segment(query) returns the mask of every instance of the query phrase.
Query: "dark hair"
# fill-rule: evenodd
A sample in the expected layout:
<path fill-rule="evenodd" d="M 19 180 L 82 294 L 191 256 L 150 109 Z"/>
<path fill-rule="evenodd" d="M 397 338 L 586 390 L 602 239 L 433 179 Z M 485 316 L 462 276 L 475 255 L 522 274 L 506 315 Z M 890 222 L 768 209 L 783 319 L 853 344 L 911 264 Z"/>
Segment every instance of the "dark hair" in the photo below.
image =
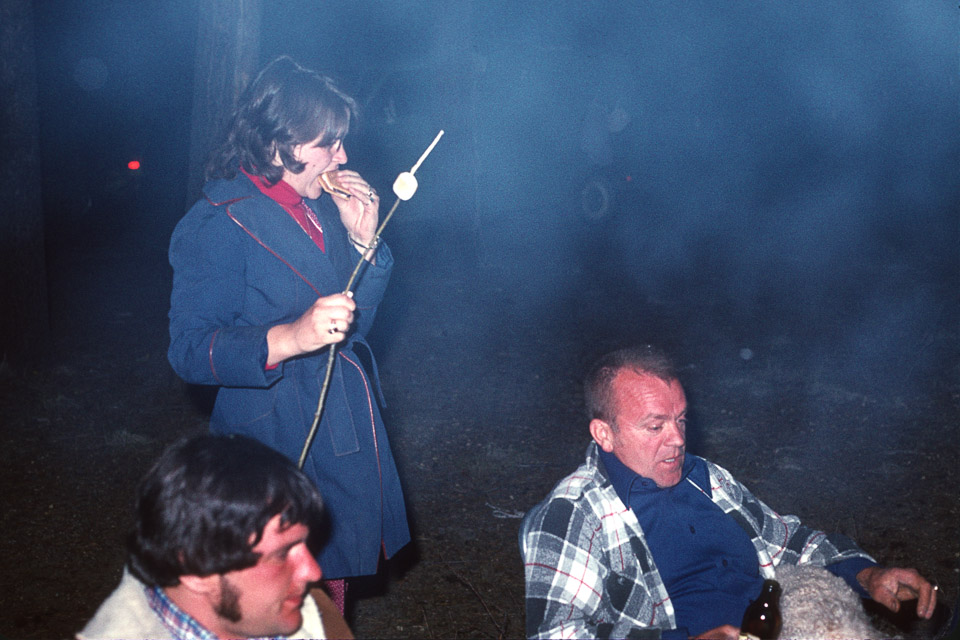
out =
<path fill-rule="evenodd" d="M 349 130 L 350 120 L 356 117 L 357 103 L 338 88 L 330 78 L 301 66 L 286 56 L 281 56 L 267 65 L 241 95 L 237 108 L 233 115 L 225 140 L 212 154 L 206 169 L 206 178 L 233 178 L 240 167 L 251 174 L 260 176 L 275 185 L 282 177 L 284 168 L 294 173 L 300 173 L 305 165 L 294 158 L 293 147 L 320 139 L 319 146 L 327 146 L 345 137 Z M 282 167 L 272 164 L 278 152 Z"/>
<path fill-rule="evenodd" d="M 593 365 L 585 379 L 584 385 L 585 401 L 588 419 L 600 419 L 614 426 L 617 409 L 613 397 L 612 382 L 621 370 L 628 368 L 638 373 L 649 374 L 668 382 L 678 379 L 675 366 L 668 356 L 660 349 L 651 345 L 624 348 L 604 355 Z"/>
<path fill-rule="evenodd" d="M 206 435 L 179 441 L 167 449 L 140 482 L 135 505 L 135 522 L 127 540 L 129 570 L 146 585 L 164 587 L 176 585 L 182 575 L 206 576 L 255 566 L 259 555 L 251 550 L 260 541 L 266 524 L 279 513 L 285 526 L 300 523 L 309 527 L 318 523 L 322 508 L 321 496 L 308 478 L 288 458 L 255 440 L 239 435 L 220 436 Z"/>

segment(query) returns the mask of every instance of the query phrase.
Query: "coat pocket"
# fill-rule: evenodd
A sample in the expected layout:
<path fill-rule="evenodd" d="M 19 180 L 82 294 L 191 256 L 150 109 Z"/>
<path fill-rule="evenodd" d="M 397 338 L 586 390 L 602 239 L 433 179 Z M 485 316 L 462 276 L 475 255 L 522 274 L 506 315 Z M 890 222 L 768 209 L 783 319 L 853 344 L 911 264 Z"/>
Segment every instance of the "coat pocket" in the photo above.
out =
<path fill-rule="evenodd" d="M 257 424 L 266 421 L 267 425 L 264 429 L 274 430 L 278 419 L 277 412 L 277 403 L 279 384 L 264 389 L 248 388 L 235 388 L 223 387 L 219 389 L 213 418 L 215 423 L 220 422 L 227 426 L 226 432 L 256 433 L 259 429 Z"/>
<path fill-rule="evenodd" d="M 324 409 L 323 422 L 326 423 L 334 455 L 339 456 L 346 455 L 358 452 L 360 448 L 353 414 L 351 410 L 341 368 L 337 366 L 331 379 L 327 401 L 327 405 Z"/>

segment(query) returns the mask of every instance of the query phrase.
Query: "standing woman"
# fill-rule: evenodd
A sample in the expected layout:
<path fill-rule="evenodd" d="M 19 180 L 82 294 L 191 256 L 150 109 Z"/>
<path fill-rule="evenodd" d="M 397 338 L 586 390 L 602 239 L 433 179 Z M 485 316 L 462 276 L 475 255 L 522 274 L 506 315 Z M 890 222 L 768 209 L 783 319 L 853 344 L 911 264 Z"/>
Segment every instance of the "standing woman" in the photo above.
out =
<path fill-rule="evenodd" d="M 380 243 L 363 270 L 352 295 L 341 294 L 353 269 L 375 237 L 380 199 L 359 173 L 339 168 L 348 161 L 343 144 L 356 104 L 326 77 L 283 57 L 268 64 L 242 95 L 227 136 L 208 164 L 204 195 L 175 227 L 168 255 L 174 272 L 171 302 L 169 360 L 179 376 L 189 383 L 220 386 L 210 422 L 213 433 L 239 433 L 253 437 L 297 461 L 312 423 L 332 344 L 338 349 L 325 408 L 304 469 L 324 497 L 330 534 L 318 556 L 330 592 L 342 611 L 347 577 L 375 574 L 381 549 L 388 558 L 410 541 L 400 482 L 376 401 L 380 394 L 375 361 L 365 338 L 389 280 L 394 260 L 386 244 Z M 318 177 L 330 171 L 350 197 L 325 195 Z M 372 376 L 367 374 L 357 353 L 364 350 L 373 364 Z"/>

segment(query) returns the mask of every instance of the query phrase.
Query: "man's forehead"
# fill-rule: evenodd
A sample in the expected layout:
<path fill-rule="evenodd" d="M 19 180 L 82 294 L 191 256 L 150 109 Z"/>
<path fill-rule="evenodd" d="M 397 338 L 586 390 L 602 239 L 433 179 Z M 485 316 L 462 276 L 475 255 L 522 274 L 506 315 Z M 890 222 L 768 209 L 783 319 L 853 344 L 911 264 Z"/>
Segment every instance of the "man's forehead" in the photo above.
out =
<path fill-rule="evenodd" d="M 278 514 L 269 520 L 265 526 L 259 542 L 254 546 L 253 550 L 261 553 L 270 551 L 300 540 L 305 539 L 309 536 L 309 527 L 303 523 L 293 523 L 284 521 L 282 515 Z"/>
<path fill-rule="evenodd" d="M 670 401 L 686 404 L 684 391 L 679 381 L 675 379 L 665 380 L 649 373 L 627 368 L 619 371 L 613 381 L 613 388 L 616 395 L 621 399 L 628 399 L 649 404 Z"/>

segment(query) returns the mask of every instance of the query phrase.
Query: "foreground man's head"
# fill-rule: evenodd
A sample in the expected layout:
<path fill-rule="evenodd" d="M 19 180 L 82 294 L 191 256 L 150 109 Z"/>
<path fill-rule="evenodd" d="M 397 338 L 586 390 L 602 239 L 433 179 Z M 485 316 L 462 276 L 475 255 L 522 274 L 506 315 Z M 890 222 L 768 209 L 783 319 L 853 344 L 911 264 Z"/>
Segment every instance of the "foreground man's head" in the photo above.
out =
<path fill-rule="evenodd" d="M 78 637 L 169 637 L 173 628 L 187 636 L 234 638 L 288 636 L 295 633 L 322 633 L 322 626 L 307 588 L 323 575 L 307 543 L 312 529 L 320 522 L 322 498 L 309 480 L 288 458 L 258 442 L 245 437 L 207 435 L 184 440 L 169 447 L 141 480 L 137 494 L 133 527 L 128 537 L 128 573 Z M 309 615 L 310 630 L 304 630 L 305 613 Z"/>
<path fill-rule="evenodd" d="M 321 572 L 306 544 L 310 526 L 318 521 L 322 505 L 320 496 L 308 479 L 284 456 L 255 441 L 242 437 L 203 436 L 182 442 L 168 449 L 142 480 L 137 498 L 135 526 L 128 539 L 130 571 L 146 585 L 163 587 L 175 604 L 182 600 L 196 620 L 220 637 L 249 637 L 290 634 L 301 626 L 300 608 L 309 583 L 319 580 Z"/>

